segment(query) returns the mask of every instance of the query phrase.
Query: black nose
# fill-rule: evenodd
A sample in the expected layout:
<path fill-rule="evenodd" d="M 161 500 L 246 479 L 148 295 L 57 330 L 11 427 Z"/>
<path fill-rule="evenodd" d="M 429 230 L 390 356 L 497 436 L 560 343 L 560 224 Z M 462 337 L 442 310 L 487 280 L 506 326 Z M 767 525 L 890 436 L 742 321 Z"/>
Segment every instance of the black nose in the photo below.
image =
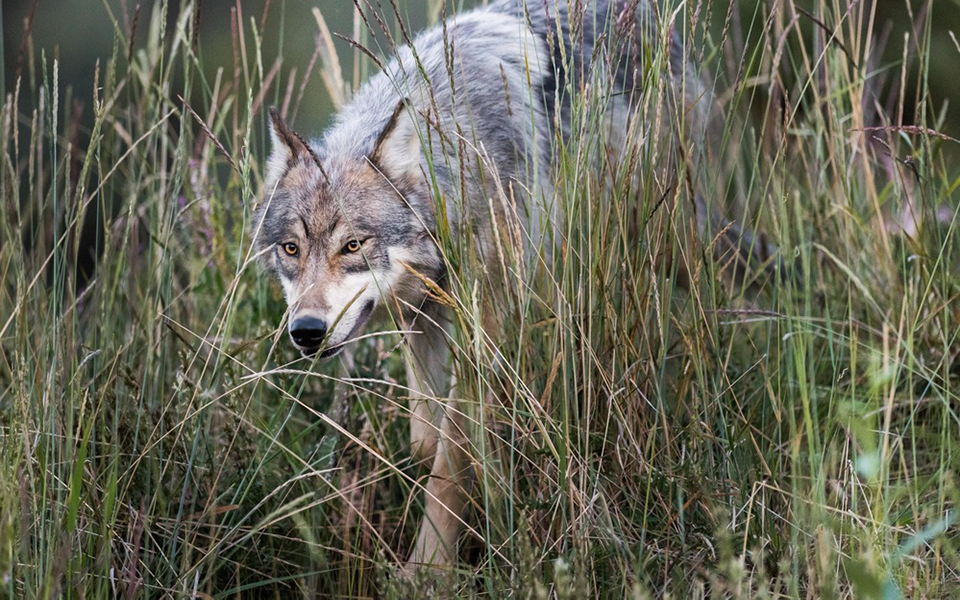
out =
<path fill-rule="evenodd" d="M 310 349 L 315 349 L 320 346 L 327 332 L 327 324 L 323 320 L 313 317 L 304 317 L 294 320 L 290 328 L 290 333 L 293 340 L 299 347 Z"/>

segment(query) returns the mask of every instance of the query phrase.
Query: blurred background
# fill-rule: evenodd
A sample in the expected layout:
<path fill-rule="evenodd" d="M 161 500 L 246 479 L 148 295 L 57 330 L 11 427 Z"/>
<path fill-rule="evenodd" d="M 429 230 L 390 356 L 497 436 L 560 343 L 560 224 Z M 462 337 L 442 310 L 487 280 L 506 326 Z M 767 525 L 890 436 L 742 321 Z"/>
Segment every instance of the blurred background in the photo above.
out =
<path fill-rule="evenodd" d="M 160 7 L 161 1 L 109 0 L 2 0 L 4 82 L 7 91 L 13 88 L 18 70 L 30 77 L 30 46 L 24 43 L 25 22 L 31 19 L 33 56 L 40 61 L 41 49 L 49 59 L 59 55 L 61 84 L 73 87 L 73 96 L 89 106 L 96 61 L 105 64 L 112 51 L 116 31 L 130 31 L 139 6 L 137 43 L 144 41 L 151 11 Z M 316 44 L 318 26 L 310 10 L 318 6 L 331 32 L 354 38 L 354 5 L 348 0 L 238 0 L 203 2 L 200 14 L 200 54 L 209 79 L 214 77 L 218 68 L 233 69 L 232 21 L 237 14 L 249 31 L 252 23 L 262 32 L 264 57 L 283 56 L 281 77 L 287 77 L 295 67 L 300 78 L 308 67 Z M 874 3 L 877 16 L 874 40 L 883 47 L 884 64 L 875 67 L 886 94 L 896 94 L 905 44 L 913 44 L 923 31 L 913 31 L 913 22 L 931 27 L 930 86 L 933 96 L 929 104 L 943 119 L 943 133 L 960 139 L 960 0 L 863 0 Z M 296 127 L 315 136 L 329 120 L 333 105 L 320 77 L 311 77 L 304 90 L 304 100 L 296 113 Z M 440 0 L 395 0 L 406 22 L 414 31 L 437 18 L 441 5 Z M 754 17 L 760 4 L 773 5 L 780 0 L 737 0 L 731 26 L 734 40 L 742 36 L 759 17 Z M 705 1 L 703 7 L 710 15 L 710 30 L 715 40 L 720 38 L 730 6 L 729 0 Z M 816 3 L 800 0 L 794 3 L 801 15 L 797 22 L 809 36 L 822 29 L 804 7 Z M 353 51 L 346 42 L 332 38 L 345 72 L 353 73 Z M 454 0 L 448 3 L 448 10 L 460 10 L 486 2 L 482 0 Z M 179 2 L 170 2 L 167 21 L 172 28 L 177 18 Z M 906 98 L 915 100 L 915 82 L 907 77 Z M 92 116 L 87 109 L 80 122 L 92 123 Z M 912 48 L 908 60 L 914 60 L 918 53 Z M 383 3 L 386 14 L 390 14 L 389 3 Z M 905 124 L 913 116 L 905 113 Z"/>
<path fill-rule="evenodd" d="M 2 0 L 4 76 L 7 91 L 13 89 L 18 69 L 28 78 L 30 47 L 23 43 L 25 26 L 29 19 L 34 57 L 39 61 L 43 50 L 49 62 L 54 55 L 59 56 L 61 85 L 73 86 L 75 96 L 89 105 L 97 60 L 104 66 L 111 55 L 116 31 L 122 31 L 124 40 L 136 21 L 136 44 L 142 47 L 148 36 L 147 28 L 152 11 L 162 6 L 162 1 L 110 0 Z M 248 37 L 252 23 L 261 32 L 265 61 L 282 55 L 281 82 L 284 87 L 293 68 L 297 70 L 296 87 L 310 65 L 318 34 L 318 26 L 311 11 L 315 6 L 319 8 L 331 32 L 353 38 L 354 4 L 348 0 L 236 0 L 201 2 L 199 55 L 210 82 L 221 67 L 230 75 L 234 67 L 233 22 L 237 15 L 245 24 Z M 333 105 L 319 74 L 320 64 L 315 64 L 304 91 L 304 99 L 297 113 L 296 124 L 306 132 L 316 133 L 329 119 Z M 398 5 L 406 23 L 417 30 L 436 18 L 439 8 L 437 0 L 399 0 Z M 334 36 L 333 40 L 345 72 L 352 73 L 353 51 L 347 43 Z M 178 1 L 169 2 L 167 18 L 168 28 L 175 27 L 181 6 Z M 456 4 L 469 7 L 479 3 L 472 0 Z M 92 124 L 92 115 L 84 114 L 83 122 Z"/>

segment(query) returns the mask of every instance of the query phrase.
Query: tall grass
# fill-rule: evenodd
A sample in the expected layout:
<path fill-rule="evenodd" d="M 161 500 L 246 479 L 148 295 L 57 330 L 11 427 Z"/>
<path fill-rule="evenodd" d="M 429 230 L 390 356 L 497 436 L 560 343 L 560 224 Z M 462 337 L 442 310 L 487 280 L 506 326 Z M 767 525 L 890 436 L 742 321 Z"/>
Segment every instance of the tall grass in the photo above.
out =
<path fill-rule="evenodd" d="M 960 591 L 956 512 L 960 461 L 960 246 L 956 141 L 927 90 L 928 57 L 960 49 L 931 47 L 931 22 L 944 7 L 926 4 L 892 64 L 882 61 L 871 4 L 818 0 L 805 9 L 789 2 L 758 5 L 754 13 L 696 3 L 660 7 L 661 26 L 682 29 L 705 77 L 715 80 L 721 124 L 712 145 L 684 151 L 701 156 L 688 187 L 662 179 L 675 155 L 639 143 L 624 153 L 634 161 L 603 157 L 602 101 L 579 93 L 571 139 L 556 144 L 561 231 L 554 265 L 490 287 L 468 276 L 479 268 L 467 244 L 440 239 L 450 266 L 459 398 L 472 425 L 473 503 L 457 571 L 419 583 L 465 596 L 576 597 L 955 597 Z M 0 585 L 8 597 L 175 597 L 406 596 L 411 590 L 390 569 L 406 556 L 419 518 L 423 475 L 409 460 L 405 388 L 396 337 L 376 337 L 360 345 L 351 364 L 310 364 L 288 347 L 281 294 L 255 267 L 248 235 L 266 153 L 265 105 L 295 114 L 308 79 L 319 74 L 335 102 L 343 102 L 375 66 L 357 47 L 335 46 L 319 9 L 314 61 L 295 77 L 261 41 L 264 28 L 281 28 L 291 9 L 253 16 L 233 13 L 234 60 L 205 56 L 195 28 L 197 3 L 185 0 L 170 27 L 164 0 L 125 22 L 106 7 L 100 17 L 114 21 L 115 48 L 87 89 L 65 89 L 51 49 L 25 47 L 22 77 L 3 99 L 0 134 L 3 215 L 0 219 Z M 690 186 L 749 229 L 765 232 L 781 250 L 784 272 L 725 285 L 724 266 L 692 224 Z M 382 54 L 402 33 L 390 7 L 343 33 Z M 656 124 L 668 82 L 663 53 L 653 52 L 641 123 Z M 500 308 L 497 338 L 486 334 L 480 306 L 492 297 Z M 337 51 L 354 53 L 352 73 L 335 61 Z M 79 120 L 77 101 L 94 113 L 92 129 Z M 131 43 L 137 26 L 149 30 L 145 43 Z M 311 52 L 286 39 L 283 52 Z M 903 93 L 912 79 L 918 96 Z"/>

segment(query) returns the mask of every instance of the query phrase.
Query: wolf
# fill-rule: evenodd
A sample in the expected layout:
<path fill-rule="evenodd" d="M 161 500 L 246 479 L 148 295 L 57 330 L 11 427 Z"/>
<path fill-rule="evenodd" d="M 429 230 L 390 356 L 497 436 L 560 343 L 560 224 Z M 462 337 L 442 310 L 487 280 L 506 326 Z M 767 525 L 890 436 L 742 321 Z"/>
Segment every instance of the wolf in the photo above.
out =
<path fill-rule="evenodd" d="M 502 283 L 510 278 L 493 276 L 502 231 L 518 247 L 518 264 L 548 269 L 562 224 L 555 187 L 557 142 L 573 136 L 577 96 L 592 93 L 602 106 L 607 151 L 638 143 L 672 144 L 675 174 L 695 164 L 696 158 L 683 150 L 699 146 L 709 121 L 711 95 L 682 41 L 652 0 L 496 0 L 487 6 L 459 13 L 408 41 L 355 94 L 320 138 L 307 140 L 272 110 L 270 121 L 272 148 L 265 164 L 262 198 L 254 215 L 254 246 L 267 270 L 278 278 L 288 305 L 288 332 L 294 346 L 307 356 L 332 357 L 347 349 L 373 323 L 391 323 L 407 332 L 401 345 L 411 397 L 410 448 L 413 458 L 429 466 L 424 515 L 405 569 L 453 564 L 465 518 L 471 469 L 466 446 L 468 431 L 456 398 L 455 370 L 450 347 L 451 317 L 444 296 L 452 293 L 451 264 L 442 253 L 440 239 L 469 238 L 486 272 L 469 274 Z M 645 77 L 660 80 L 665 109 L 658 124 L 639 120 Z M 495 316 L 496 307 L 484 306 L 485 315 Z"/>

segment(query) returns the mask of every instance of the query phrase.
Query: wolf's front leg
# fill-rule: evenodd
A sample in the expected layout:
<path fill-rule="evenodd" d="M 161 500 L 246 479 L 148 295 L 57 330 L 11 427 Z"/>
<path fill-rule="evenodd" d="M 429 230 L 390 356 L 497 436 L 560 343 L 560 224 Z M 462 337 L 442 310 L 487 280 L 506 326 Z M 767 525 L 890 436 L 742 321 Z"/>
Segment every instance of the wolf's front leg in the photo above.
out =
<path fill-rule="evenodd" d="M 410 448 L 415 463 L 429 463 L 435 455 L 442 421 L 442 402 L 447 397 L 452 386 L 450 355 L 446 333 L 443 328 L 444 316 L 441 310 L 429 307 L 408 326 L 417 333 L 409 334 L 405 360 L 407 384 L 411 391 Z"/>
<path fill-rule="evenodd" d="M 447 405 L 441 422 L 440 433 L 432 468 L 426 488 L 425 510 L 414 547 L 405 569 L 410 574 L 418 565 L 443 566 L 455 563 L 457 553 L 457 540 L 461 531 L 463 515 L 468 500 L 467 487 L 469 476 L 469 462 L 466 450 L 466 440 L 462 427 L 462 419 L 456 406 Z"/>
<path fill-rule="evenodd" d="M 414 321 L 409 328 L 418 332 L 410 335 L 406 359 L 408 385 L 413 393 L 411 411 L 411 452 L 415 460 L 430 465 L 431 469 L 426 486 L 425 509 L 415 544 L 405 569 L 409 576 L 418 565 L 445 565 L 455 561 L 457 539 L 461 530 L 463 510 L 467 503 L 466 489 L 468 465 L 461 414 L 455 400 L 449 398 L 454 381 L 446 332 L 447 315 L 436 305 L 427 307 Z"/>

